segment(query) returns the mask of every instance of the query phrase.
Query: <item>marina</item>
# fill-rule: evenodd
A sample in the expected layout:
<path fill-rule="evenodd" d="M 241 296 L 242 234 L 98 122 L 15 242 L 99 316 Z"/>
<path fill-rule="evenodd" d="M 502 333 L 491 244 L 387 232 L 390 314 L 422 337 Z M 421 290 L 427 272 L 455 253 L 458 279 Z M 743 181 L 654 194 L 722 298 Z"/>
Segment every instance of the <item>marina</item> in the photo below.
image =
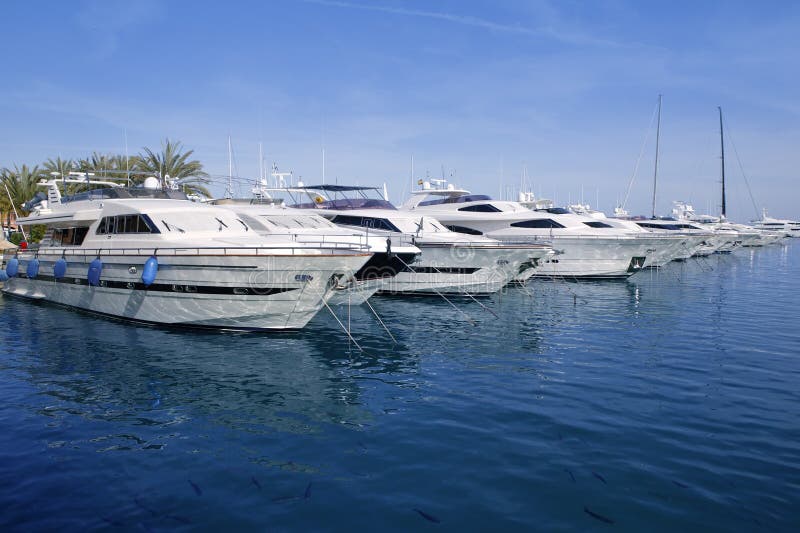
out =
<path fill-rule="evenodd" d="M 12 3 L 4 9 L 4 82 L 0 95 L 0 533 L 60 532 L 657 532 L 800 532 L 800 329 L 795 326 L 800 290 L 800 193 L 794 156 L 800 143 L 800 3 L 703 2 L 690 4 L 632 2 L 345 0 L 177 3 L 163 0 Z"/>
<path fill-rule="evenodd" d="M 164 329 L 111 320 L 16 298 L 0 297 L 0 340 L 5 352 L 0 367 L 0 434 L 3 525 L 24 524 L 31 529 L 330 529 L 368 529 L 377 524 L 396 531 L 436 526 L 451 530 L 590 530 L 609 526 L 584 510 L 605 517 L 624 530 L 791 530 L 800 517 L 796 353 L 800 342 L 790 309 L 798 289 L 799 247 L 786 244 L 690 259 L 639 273 L 623 281 L 562 282 L 536 279 L 484 301 L 500 318 L 483 311 L 474 301 L 462 304 L 474 325 L 440 298 L 375 300 L 374 304 L 398 342 L 391 342 L 364 306 L 352 307 L 352 333 L 364 350 L 351 346 L 330 314 L 320 312 L 303 331 L 260 335 Z"/>

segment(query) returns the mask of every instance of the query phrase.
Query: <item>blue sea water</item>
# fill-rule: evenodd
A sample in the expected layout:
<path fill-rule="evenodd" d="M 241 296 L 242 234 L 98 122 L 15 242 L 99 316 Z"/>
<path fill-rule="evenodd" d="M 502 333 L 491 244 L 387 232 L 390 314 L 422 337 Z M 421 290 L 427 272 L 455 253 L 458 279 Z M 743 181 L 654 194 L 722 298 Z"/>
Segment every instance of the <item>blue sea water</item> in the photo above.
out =
<path fill-rule="evenodd" d="M 659 271 L 645 271 L 624 282 L 537 281 L 481 302 L 455 302 L 459 310 L 438 299 L 374 299 L 374 305 L 399 343 L 394 344 L 366 309 L 338 310 L 365 351 L 357 351 L 327 313 L 319 314 L 304 332 L 265 335 L 183 331 L 140 326 L 0 296 L 0 528 L 4 531 L 80 530 L 463 531 L 797 531 L 800 527 L 800 327 L 797 322 L 800 246 L 789 244 L 672 264 Z"/>

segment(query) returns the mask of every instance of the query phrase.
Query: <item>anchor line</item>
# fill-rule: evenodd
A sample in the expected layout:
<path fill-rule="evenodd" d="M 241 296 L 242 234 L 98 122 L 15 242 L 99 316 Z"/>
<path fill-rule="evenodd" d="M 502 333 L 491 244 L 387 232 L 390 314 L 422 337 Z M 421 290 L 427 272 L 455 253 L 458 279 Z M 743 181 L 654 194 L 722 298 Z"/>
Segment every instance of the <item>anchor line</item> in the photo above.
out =
<path fill-rule="evenodd" d="M 351 334 L 339 318 L 334 312 L 331 308 L 326 299 L 324 293 L 317 293 L 320 294 L 322 303 L 327 309 L 348 337 L 351 342 L 357 347 L 359 351 L 363 352 L 363 349 Z"/>
<path fill-rule="evenodd" d="M 395 344 L 399 344 L 393 335 L 372 305 L 369 303 L 369 299 L 366 299 L 365 302 L 375 317 L 386 332 L 391 338 Z"/>
<path fill-rule="evenodd" d="M 450 300 L 442 294 L 439 290 L 434 287 L 431 287 L 432 291 L 444 300 L 449 304 L 457 311 L 463 315 L 468 322 L 474 326 L 477 326 L 477 324 L 467 313 L 460 309 Z M 403 259 L 398 256 L 397 259 L 404 265 L 411 270 L 411 268 Z"/>

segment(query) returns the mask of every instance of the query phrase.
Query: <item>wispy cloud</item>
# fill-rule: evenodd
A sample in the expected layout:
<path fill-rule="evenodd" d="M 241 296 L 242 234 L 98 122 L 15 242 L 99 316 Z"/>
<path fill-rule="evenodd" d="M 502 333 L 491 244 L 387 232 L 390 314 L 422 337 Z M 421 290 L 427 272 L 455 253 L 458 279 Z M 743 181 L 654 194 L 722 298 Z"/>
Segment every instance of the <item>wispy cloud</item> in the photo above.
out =
<path fill-rule="evenodd" d="M 501 33 L 521 35 L 555 40 L 563 43 L 575 45 L 585 45 L 608 46 L 616 47 L 621 45 L 615 41 L 598 38 L 578 32 L 565 30 L 551 26 L 531 27 L 519 25 L 506 24 L 470 15 L 386 6 L 363 4 L 334 0 L 303 0 L 307 3 L 336 8 L 350 9 L 385 13 L 395 15 L 425 18 L 444 21 L 450 23 L 473 27 Z"/>

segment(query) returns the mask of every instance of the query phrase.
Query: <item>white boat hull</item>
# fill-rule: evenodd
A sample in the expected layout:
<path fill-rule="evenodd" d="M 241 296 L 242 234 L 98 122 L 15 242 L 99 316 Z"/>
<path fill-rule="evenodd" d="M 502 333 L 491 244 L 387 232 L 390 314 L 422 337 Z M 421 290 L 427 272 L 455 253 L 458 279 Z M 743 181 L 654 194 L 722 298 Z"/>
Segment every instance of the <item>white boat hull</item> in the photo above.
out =
<path fill-rule="evenodd" d="M 410 293 L 464 295 L 486 295 L 498 292 L 507 284 L 520 274 L 522 267 L 548 255 L 550 249 L 532 247 L 524 245 L 454 245 L 428 244 L 416 242 L 422 253 L 408 271 L 398 273 L 395 277 L 384 279 L 379 294 L 403 294 Z"/>
<path fill-rule="evenodd" d="M 159 257 L 159 268 L 156 280 L 146 288 L 141 280 L 142 265 L 150 256 L 102 256 L 103 264 L 100 286 L 91 286 L 86 279 L 91 257 L 67 257 L 69 266 L 63 279 L 55 280 L 53 274 L 54 261 L 40 257 L 39 275 L 30 280 L 25 272 L 32 253 L 20 254 L 20 273 L 6 282 L 3 291 L 11 295 L 50 302 L 118 318 L 162 325 L 252 330 L 295 329 L 304 327 L 332 295 L 338 276 L 346 276 L 357 270 L 370 255 L 309 255 L 306 261 L 298 261 L 297 256 L 183 256 Z"/>
<path fill-rule="evenodd" d="M 653 244 L 631 237 L 606 238 L 602 237 L 564 236 L 555 235 L 546 239 L 552 243 L 555 255 L 544 258 L 532 274 L 532 277 L 541 277 L 592 278 L 603 279 L 626 278 L 636 273 L 644 267 L 649 249 Z M 520 240 L 521 234 L 506 235 L 490 233 L 486 235 L 501 240 Z"/>

